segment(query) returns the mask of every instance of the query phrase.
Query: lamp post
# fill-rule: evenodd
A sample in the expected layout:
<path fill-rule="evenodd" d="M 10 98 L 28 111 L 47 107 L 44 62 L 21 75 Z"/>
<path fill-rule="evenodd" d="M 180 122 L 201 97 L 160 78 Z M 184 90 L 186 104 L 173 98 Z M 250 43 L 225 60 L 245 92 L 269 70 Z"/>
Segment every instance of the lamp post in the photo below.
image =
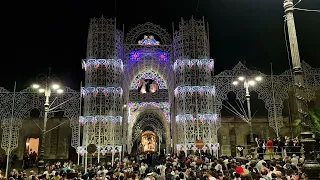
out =
<path fill-rule="evenodd" d="M 248 113 L 248 119 L 246 120 L 250 127 L 250 138 L 251 152 L 253 153 L 255 150 L 255 146 L 253 134 L 252 119 L 251 115 L 250 96 L 249 87 L 253 87 L 254 86 L 259 82 L 263 79 L 262 78 L 261 76 L 251 77 L 240 76 L 237 80 L 232 83 L 232 84 L 236 86 L 240 84 L 241 83 L 243 83 L 246 93 L 246 97 Z"/>
<path fill-rule="evenodd" d="M 308 109 L 306 104 L 305 95 L 305 90 L 303 74 L 303 70 L 301 64 L 300 58 L 297 38 L 294 18 L 293 14 L 294 8 L 293 0 L 284 0 L 283 4 L 285 16 L 285 21 L 287 25 L 289 41 L 290 46 L 291 56 L 294 83 L 295 101 L 296 99 L 297 108 L 302 127 L 301 138 L 301 142 L 303 145 L 304 150 L 305 162 L 303 166 L 303 171 L 307 174 L 309 179 L 311 180 L 320 178 L 320 165 L 315 161 L 314 144 L 315 141 L 312 136 L 313 135 L 310 130 L 309 123 L 307 117 L 307 111 Z"/>
<path fill-rule="evenodd" d="M 38 169 L 39 173 L 44 166 L 44 158 L 45 142 L 46 126 L 47 124 L 48 114 L 50 110 L 50 105 L 49 100 L 52 91 L 55 91 L 60 94 L 64 92 L 63 91 L 58 84 L 49 81 L 52 81 L 50 76 L 48 76 L 44 78 L 46 79 L 45 80 L 43 88 L 40 84 L 33 84 L 32 87 L 33 88 L 38 90 L 40 94 L 41 93 L 44 93 L 45 97 L 44 110 L 44 117 L 42 133 L 42 137 L 41 141 L 39 157 L 38 165 Z"/>

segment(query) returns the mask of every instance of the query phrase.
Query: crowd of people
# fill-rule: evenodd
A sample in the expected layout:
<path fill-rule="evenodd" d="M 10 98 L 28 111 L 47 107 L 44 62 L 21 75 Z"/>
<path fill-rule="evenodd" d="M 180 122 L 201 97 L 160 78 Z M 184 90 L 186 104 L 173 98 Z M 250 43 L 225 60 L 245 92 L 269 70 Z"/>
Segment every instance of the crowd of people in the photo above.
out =
<path fill-rule="evenodd" d="M 167 154 L 152 154 L 125 156 L 124 159 L 115 158 L 115 162 L 113 166 L 107 158 L 99 163 L 88 164 L 87 170 L 83 165 L 74 165 L 71 161 L 63 163 L 59 162 L 51 163 L 48 162 L 45 167 L 39 174 L 29 169 L 35 167 L 38 155 L 34 152 L 26 153 L 23 157 L 23 161 L 22 170 L 12 169 L 9 173 L 7 178 L 4 177 L 0 170 L 0 179 L 23 179 L 31 180 L 48 179 L 56 180 L 65 179 L 86 179 L 135 180 L 139 179 L 150 180 L 222 180 L 294 180 L 301 180 L 306 179 L 306 175 L 303 173 L 302 168 L 304 161 L 303 155 L 301 153 L 301 145 L 298 138 L 291 138 L 287 136 L 283 138 L 263 140 L 256 139 L 257 146 L 256 149 L 256 156 L 242 156 L 238 158 L 230 156 L 218 156 L 205 152 L 192 151 L 187 157 L 183 151 L 178 154 L 173 155 Z M 0 157 L 0 166 L 5 164 L 5 157 Z M 267 161 L 265 157 L 266 153 L 279 156 L 271 156 Z M 238 151 L 242 149 L 238 147 Z"/>
<path fill-rule="evenodd" d="M 37 153 L 34 151 L 33 152 L 31 151 L 30 153 L 26 152 L 23 157 L 23 162 L 22 167 L 25 169 L 34 167 L 36 165 L 36 161 L 37 161 L 38 157 Z"/>
<path fill-rule="evenodd" d="M 302 171 L 302 166 L 304 162 L 304 158 L 296 155 L 288 156 L 278 159 L 272 159 L 268 161 L 243 158 L 237 158 L 224 156 L 217 158 L 211 154 L 195 152 L 187 156 L 182 152 L 178 155 L 160 155 L 155 158 L 147 158 L 141 159 L 136 156 L 131 157 L 127 156 L 121 161 L 117 158 L 117 162 L 112 166 L 110 162 L 103 163 L 89 164 L 87 170 L 70 162 L 62 163 L 58 162 L 46 165 L 43 173 L 39 174 L 33 171 L 27 172 L 14 169 L 10 171 L 8 179 L 25 179 L 29 180 L 48 179 L 58 180 L 63 179 L 109 179 L 114 180 L 118 179 L 123 180 L 136 180 L 140 179 L 151 180 L 213 180 L 217 179 L 222 180 L 239 180 L 243 179 L 254 180 L 302 180 L 307 178 Z M 1 174 L 0 177 L 4 178 Z"/>

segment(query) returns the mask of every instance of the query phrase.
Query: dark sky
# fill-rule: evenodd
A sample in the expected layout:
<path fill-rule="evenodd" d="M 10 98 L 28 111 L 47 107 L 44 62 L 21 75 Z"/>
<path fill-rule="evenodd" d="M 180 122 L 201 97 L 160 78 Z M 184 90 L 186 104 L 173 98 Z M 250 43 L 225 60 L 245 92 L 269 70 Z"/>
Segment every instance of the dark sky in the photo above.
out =
<path fill-rule="evenodd" d="M 280 73 L 289 68 L 284 38 L 283 25 L 283 13 L 282 0 L 164 0 L 160 1 L 144 0 L 129 1 L 119 0 L 105 0 L 101 1 L 93 0 L 49 0 L 45 1 L 13 1 L 12 8 L 8 6 L 9 13 L 5 15 L 2 28 L 6 32 L 2 34 L 2 62 L 0 76 L 0 86 L 13 90 L 14 81 L 17 81 L 19 90 L 24 89 L 36 80 L 36 75 L 47 71 L 47 67 L 51 64 L 53 73 L 57 74 L 65 85 L 78 90 L 80 83 L 84 76 L 84 72 L 81 68 L 81 59 L 85 58 L 88 26 L 90 18 L 103 16 L 107 18 L 117 17 L 118 28 L 121 29 L 124 23 L 126 32 L 138 24 L 149 21 L 160 25 L 171 33 L 171 27 L 172 21 L 177 24 L 181 17 L 188 19 L 193 15 L 199 20 L 203 15 L 210 26 L 211 57 L 215 59 L 215 71 L 220 72 L 226 69 L 230 69 L 239 61 L 243 61 L 244 57 L 248 66 L 253 67 L 265 73 L 270 72 L 269 63 L 273 61 L 275 73 Z M 298 38 L 300 48 L 301 58 L 314 67 L 320 67 L 320 13 L 296 11 L 295 15 Z M 320 0 L 303 0 L 297 7 L 301 8 L 320 9 Z"/>

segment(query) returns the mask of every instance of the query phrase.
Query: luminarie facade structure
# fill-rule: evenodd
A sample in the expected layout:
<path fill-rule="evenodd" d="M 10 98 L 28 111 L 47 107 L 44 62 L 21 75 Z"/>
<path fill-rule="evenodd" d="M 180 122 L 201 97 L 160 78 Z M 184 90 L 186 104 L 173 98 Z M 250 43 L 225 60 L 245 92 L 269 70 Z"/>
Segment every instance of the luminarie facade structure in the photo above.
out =
<path fill-rule="evenodd" d="M 85 72 L 85 86 L 81 91 L 84 98 L 84 106 L 83 115 L 79 119 L 83 127 L 83 139 L 81 151 L 86 152 L 86 145 L 96 144 L 98 154 L 110 151 L 112 154 L 123 151 L 130 153 L 138 149 L 142 132 L 149 130 L 154 131 L 157 135 L 158 151 L 183 150 L 193 150 L 197 139 L 203 139 L 208 148 L 217 143 L 217 117 L 215 113 L 214 102 L 215 89 L 212 83 L 212 78 L 214 63 L 209 54 L 209 42 L 206 24 L 203 20 L 199 21 L 192 19 L 188 21 L 182 20 L 179 24 L 179 28 L 172 37 L 160 26 L 149 23 L 142 24 L 135 27 L 125 36 L 122 31 L 116 29 L 116 20 L 101 18 L 91 19 L 88 37 L 87 57 L 83 62 L 83 68 Z M 150 80 L 157 86 L 148 93 L 138 89 L 146 80 Z"/>

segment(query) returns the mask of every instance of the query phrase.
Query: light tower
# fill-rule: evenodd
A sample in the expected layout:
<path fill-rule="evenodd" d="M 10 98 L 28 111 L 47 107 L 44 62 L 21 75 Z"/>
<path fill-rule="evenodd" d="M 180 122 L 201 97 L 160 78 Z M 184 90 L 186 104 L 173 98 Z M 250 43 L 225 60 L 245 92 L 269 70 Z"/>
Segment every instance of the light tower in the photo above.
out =
<path fill-rule="evenodd" d="M 217 150 L 217 133 L 216 124 L 217 116 L 215 112 L 214 99 L 215 101 L 215 89 L 212 83 L 212 79 L 214 63 L 213 59 L 209 59 L 209 42 L 206 27 L 204 21 L 196 21 L 193 19 L 187 21 L 182 20 L 179 29 L 175 34 L 174 39 L 174 54 L 175 88 L 176 119 L 176 147 L 177 151 L 184 151 L 186 156 L 189 150 L 198 151 L 209 151 L 211 152 Z"/>
<path fill-rule="evenodd" d="M 107 153 L 112 153 L 112 164 L 114 161 L 114 155 L 117 153 L 121 154 L 122 148 L 122 97 L 123 91 L 121 86 L 122 82 L 123 69 L 122 54 L 122 34 L 116 28 L 116 20 L 102 18 L 93 18 L 91 21 L 88 35 L 87 54 L 87 59 L 83 60 L 82 66 L 85 71 L 85 87 L 82 87 L 81 92 L 84 98 L 84 105 L 83 116 L 81 116 L 79 120 L 84 125 L 83 132 L 84 135 L 82 148 L 86 153 L 88 145 L 95 145 L 97 149 L 94 154 L 98 159 L 99 163 L 101 156 Z M 84 164 L 87 165 L 87 153 L 86 155 Z"/>

